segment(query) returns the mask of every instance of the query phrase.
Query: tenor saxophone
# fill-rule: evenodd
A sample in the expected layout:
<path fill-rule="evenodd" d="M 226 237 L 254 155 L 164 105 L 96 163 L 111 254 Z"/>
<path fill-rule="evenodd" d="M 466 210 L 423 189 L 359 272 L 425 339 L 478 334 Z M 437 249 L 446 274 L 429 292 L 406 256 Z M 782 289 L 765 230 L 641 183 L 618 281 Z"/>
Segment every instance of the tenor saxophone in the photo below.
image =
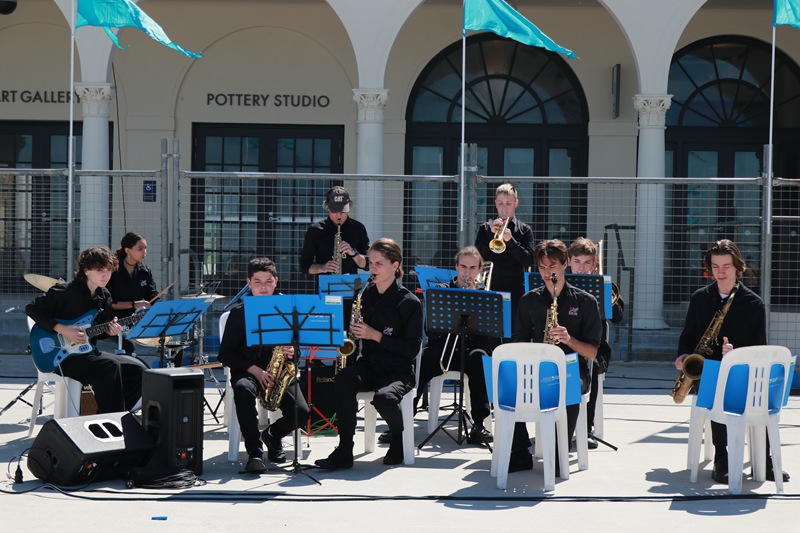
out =
<path fill-rule="evenodd" d="M 296 369 L 294 363 L 287 358 L 283 346 L 276 346 L 273 350 L 272 356 L 267 368 L 267 371 L 274 376 L 274 380 L 265 390 L 263 395 L 259 398 L 262 406 L 269 411 L 274 411 L 278 409 L 287 390 L 292 380 L 296 375 Z"/>
<path fill-rule="evenodd" d="M 362 309 L 362 297 L 365 291 L 373 282 L 375 276 L 371 276 L 358 293 L 354 301 L 352 308 L 350 325 L 343 345 L 337 348 L 337 354 L 335 371 L 337 372 L 345 368 L 352 359 L 356 351 L 358 339 L 355 338 L 353 331 L 353 325 L 363 322 Z"/>
<path fill-rule="evenodd" d="M 552 337 L 551 333 L 554 328 L 559 326 L 557 318 L 558 307 L 557 300 L 557 292 L 556 288 L 557 284 L 557 275 L 553 273 L 551 279 L 553 286 L 553 301 L 547 312 L 546 322 L 544 330 L 544 336 L 543 343 L 556 345 L 561 342 L 557 339 Z"/>
<path fill-rule="evenodd" d="M 713 345 L 717 343 L 722 324 L 729 309 L 738 288 L 738 283 L 731 292 L 730 296 L 721 310 L 716 312 L 697 345 L 694 353 L 689 355 L 684 358 L 681 371 L 670 394 L 673 398 L 674 402 L 679 404 L 683 402 L 691 389 L 695 381 L 700 379 L 704 363 L 705 357 L 713 353 Z"/>

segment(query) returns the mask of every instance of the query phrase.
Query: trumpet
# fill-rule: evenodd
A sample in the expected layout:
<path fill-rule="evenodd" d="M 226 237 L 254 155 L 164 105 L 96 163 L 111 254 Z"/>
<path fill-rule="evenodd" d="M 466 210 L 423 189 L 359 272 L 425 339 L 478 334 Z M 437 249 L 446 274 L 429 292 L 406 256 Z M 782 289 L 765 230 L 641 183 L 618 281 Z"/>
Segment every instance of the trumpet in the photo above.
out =
<path fill-rule="evenodd" d="M 503 225 L 501 229 L 494 235 L 493 239 L 489 242 L 489 247 L 492 252 L 498 254 L 502 254 L 506 249 L 506 244 L 503 238 L 503 234 L 507 227 L 511 217 L 506 217 Z"/>
<path fill-rule="evenodd" d="M 483 262 L 481 271 L 476 277 L 472 284 L 469 284 L 470 280 L 469 276 L 463 276 L 464 288 L 478 290 L 490 290 L 493 267 L 493 262 Z M 440 358 L 440 368 L 443 375 L 449 371 L 459 338 L 459 334 L 454 334 L 448 333 L 445 342 Z M 453 338 L 452 347 L 448 351 L 448 347 L 452 335 Z M 448 358 L 445 364 L 445 357 Z"/>

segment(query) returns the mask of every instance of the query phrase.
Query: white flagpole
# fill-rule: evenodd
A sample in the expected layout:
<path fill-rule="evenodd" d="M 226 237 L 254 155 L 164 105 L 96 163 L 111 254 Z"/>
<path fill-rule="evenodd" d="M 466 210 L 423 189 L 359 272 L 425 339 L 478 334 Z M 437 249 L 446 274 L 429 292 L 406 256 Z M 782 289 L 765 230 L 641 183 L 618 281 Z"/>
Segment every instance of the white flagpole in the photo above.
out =
<path fill-rule="evenodd" d="M 70 7 L 71 12 L 70 31 L 70 89 L 68 101 L 69 109 L 68 161 L 67 202 L 67 262 L 65 276 L 67 280 L 71 279 L 73 262 L 74 234 L 74 199 L 73 195 L 74 181 L 74 70 L 76 11 L 76 4 L 77 0 L 71 0 Z"/>
<path fill-rule="evenodd" d="M 768 150 L 766 166 L 767 174 L 767 179 L 771 180 L 773 173 L 773 139 L 774 117 L 774 105 L 775 83 L 775 67 L 776 45 L 776 29 L 774 25 L 772 27 L 772 40 L 771 63 L 770 94 L 769 125 Z"/>
<path fill-rule="evenodd" d="M 460 234 L 463 236 L 465 229 L 466 208 L 465 203 L 465 166 L 466 158 L 465 154 L 466 150 L 465 141 L 465 118 L 466 96 L 466 37 L 467 31 L 464 26 L 465 0 L 462 4 L 462 95 L 461 118 L 461 134 L 460 157 L 461 161 L 460 170 Z"/>

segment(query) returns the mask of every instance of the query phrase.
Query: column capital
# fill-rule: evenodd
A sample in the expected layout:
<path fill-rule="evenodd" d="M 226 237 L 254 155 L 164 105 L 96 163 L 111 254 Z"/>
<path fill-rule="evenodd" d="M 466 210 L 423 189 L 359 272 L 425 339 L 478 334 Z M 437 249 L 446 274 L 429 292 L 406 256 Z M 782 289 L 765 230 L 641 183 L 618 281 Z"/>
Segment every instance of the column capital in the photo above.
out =
<path fill-rule="evenodd" d="M 358 106 L 358 122 L 383 122 L 383 111 L 388 101 L 389 94 L 389 90 L 381 89 L 353 89 L 354 99 Z"/>
<path fill-rule="evenodd" d="M 110 83 L 75 83 L 75 92 L 82 106 L 83 117 L 109 117 L 109 107 L 114 95 L 114 89 Z"/>
<path fill-rule="evenodd" d="M 634 103 L 634 107 L 637 111 L 639 116 L 639 127 L 656 128 L 665 128 L 665 123 L 666 113 L 671 105 L 671 101 L 672 95 L 644 95 L 638 94 L 633 97 Z"/>

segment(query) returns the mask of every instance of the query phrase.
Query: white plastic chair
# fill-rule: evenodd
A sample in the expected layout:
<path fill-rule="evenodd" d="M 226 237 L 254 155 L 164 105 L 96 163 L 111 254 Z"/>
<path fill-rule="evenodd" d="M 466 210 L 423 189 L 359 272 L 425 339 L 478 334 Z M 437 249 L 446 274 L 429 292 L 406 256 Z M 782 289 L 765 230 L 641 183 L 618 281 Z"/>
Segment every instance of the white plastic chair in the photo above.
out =
<path fill-rule="evenodd" d="M 542 449 L 544 472 L 544 491 L 555 490 L 556 437 L 558 441 L 559 461 L 561 479 L 569 479 L 569 448 L 567 439 L 566 392 L 566 360 L 562 350 L 554 345 L 534 343 L 509 343 L 498 346 L 492 353 L 492 376 L 495 425 L 494 444 L 490 474 L 497 477 L 497 488 L 506 489 L 514 426 L 515 422 L 536 422 L 537 433 Z M 559 387 L 557 405 L 542 410 L 540 404 L 540 365 L 543 361 L 556 364 Z M 498 381 L 500 364 L 507 361 L 516 362 L 516 389 L 515 404 L 511 406 L 501 403 L 502 391 L 510 384 Z"/>
<path fill-rule="evenodd" d="M 45 387 L 52 390 L 54 394 L 54 419 L 80 416 L 80 406 L 82 390 L 82 385 L 79 381 L 53 373 L 46 373 L 39 371 L 37 380 L 29 426 L 28 438 L 33 435 L 40 407 L 42 407 L 42 399 Z M 31 318 L 27 317 L 29 332 L 35 323 Z"/>
<path fill-rule="evenodd" d="M 604 382 L 606 374 L 604 373 L 598 375 L 597 384 L 598 390 L 595 405 L 594 434 L 597 437 L 602 439 L 604 436 Z"/>
<path fill-rule="evenodd" d="M 777 493 L 783 493 L 782 465 L 779 427 L 780 412 L 786 387 L 791 384 L 790 368 L 792 355 L 785 346 L 753 346 L 734 349 L 724 356 L 720 364 L 713 404 L 710 409 L 692 405 L 689 436 L 690 480 L 696 483 L 699 465 L 700 441 L 707 419 L 727 425 L 729 489 L 732 494 L 741 494 L 745 438 L 748 427 L 757 430 L 751 433 L 751 455 L 754 460 L 754 470 L 756 481 L 765 480 L 765 464 L 766 448 L 761 427 L 766 426 L 770 441 Z M 748 369 L 748 382 L 745 390 L 727 390 L 728 377 L 732 368 L 737 365 L 746 365 Z M 769 406 L 770 386 L 770 375 L 773 365 L 783 365 L 783 380 L 777 405 Z M 726 412 L 724 405 L 726 394 L 745 399 L 743 413 Z"/>
<path fill-rule="evenodd" d="M 225 399 L 225 410 L 223 422 L 227 424 L 229 437 L 228 448 L 228 460 L 234 462 L 238 460 L 239 451 L 241 440 L 241 429 L 237 418 L 229 367 L 225 366 L 224 370 L 226 378 Z M 280 410 L 273 412 L 269 412 L 263 409 L 259 401 L 257 406 L 259 421 L 259 430 L 262 431 L 267 428 L 271 421 L 278 420 L 281 416 Z M 220 316 L 219 323 L 220 342 L 224 333 L 226 324 L 230 311 L 226 311 Z M 298 460 L 302 460 L 302 449 L 294 451 L 298 456 Z M 291 444 L 294 445 L 294 437 Z"/>
<path fill-rule="evenodd" d="M 416 448 L 414 442 L 413 402 L 419 381 L 419 371 L 422 351 L 421 348 L 416 357 L 416 386 L 404 396 L 400 404 L 404 427 L 403 432 L 403 441 L 404 465 L 414 465 Z M 376 436 L 377 412 L 372 403 L 374 396 L 374 391 L 366 391 L 357 393 L 357 401 L 364 401 L 364 445 L 366 453 L 373 453 L 375 449 Z"/>
<path fill-rule="evenodd" d="M 429 383 L 428 420 L 427 428 L 429 434 L 433 433 L 437 428 L 439 423 L 438 419 L 443 387 L 445 381 L 452 380 L 460 380 L 460 371 L 451 370 L 439 376 L 432 378 Z M 466 374 L 464 374 L 464 406 L 468 413 L 471 411 L 471 405 L 469 389 L 469 380 Z"/>

